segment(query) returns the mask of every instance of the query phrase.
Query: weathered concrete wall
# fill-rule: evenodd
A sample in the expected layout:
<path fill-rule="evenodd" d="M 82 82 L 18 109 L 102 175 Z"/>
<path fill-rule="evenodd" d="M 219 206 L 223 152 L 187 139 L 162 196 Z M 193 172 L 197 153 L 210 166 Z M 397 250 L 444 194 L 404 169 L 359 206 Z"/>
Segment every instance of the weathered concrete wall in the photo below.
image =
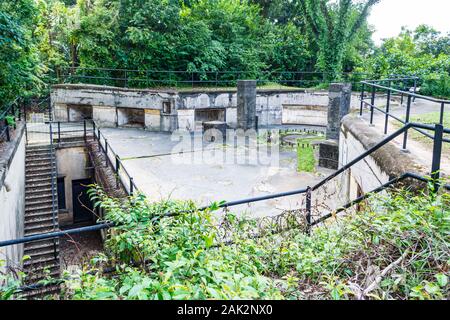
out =
<path fill-rule="evenodd" d="M 17 129 L 15 139 L 7 145 L 7 148 L 0 157 L 0 240 L 8 240 L 24 237 L 25 188 L 25 148 L 26 140 L 23 125 Z M 21 265 L 23 254 L 23 245 L 17 245 L 0 248 L 0 260 L 6 261 L 8 266 L 16 267 Z M 0 272 L 3 271 L 0 267 Z"/>
<path fill-rule="evenodd" d="M 66 210 L 61 210 L 58 215 L 60 224 L 61 226 L 73 224 L 73 204 L 72 181 L 75 180 L 87 179 L 91 177 L 91 170 L 89 169 L 89 158 L 86 147 L 83 145 L 70 147 L 61 147 L 56 150 L 57 167 L 58 171 L 58 177 L 64 177 L 65 194 L 66 204 Z"/>
<path fill-rule="evenodd" d="M 347 201 L 355 199 L 358 193 L 358 187 L 363 194 L 369 192 L 392 179 L 401 175 L 407 172 L 415 172 L 423 175 L 427 175 L 426 168 L 416 162 L 410 154 L 401 151 L 395 144 L 391 142 L 368 157 L 355 165 L 346 173 L 348 177 L 347 184 L 342 188 L 346 190 L 347 197 Z M 339 145 L 340 153 L 340 165 L 343 166 L 356 158 L 382 140 L 382 136 L 365 122 L 355 115 L 349 115 L 344 118 L 341 128 Z"/>
<path fill-rule="evenodd" d="M 195 125 L 195 114 L 185 110 L 208 109 L 226 109 L 226 122 L 231 127 L 237 127 L 237 90 L 221 91 L 180 91 L 164 90 L 160 91 L 150 90 L 140 90 L 90 85 L 79 85 L 68 84 L 54 86 L 51 95 L 54 108 L 54 116 L 57 121 L 69 121 L 68 106 L 80 106 L 84 105 L 93 106 L 93 118 L 99 125 L 113 127 L 118 125 L 117 108 L 136 108 L 145 110 L 145 126 L 148 130 L 157 131 L 191 130 L 199 129 Z M 328 106 L 328 92 L 324 91 L 313 92 L 301 89 L 286 89 L 272 90 L 262 89 L 257 91 L 256 102 L 256 113 L 260 127 L 264 126 L 288 124 L 325 125 L 322 111 L 318 113 L 318 108 Z M 358 93 L 352 93 L 351 109 L 358 109 L 360 105 Z M 164 114 L 162 105 L 169 101 L 171 108 L 170 114 Z"/>
<path fill-rule="evenodd" d="M 311 125 L 320 126 L 327 126 L 327 108 L 324 106 L 310 106 L 302 105 L 304 106 L 296 105 L 283 105 L 282 114 L 282 124 L 294 124 L 303 123 Z"/>
<path fill-rule="evenodd" d="M 238 81 L 237 106 L 237 125 L 238 129 L 242 129 L 247 130 L 256 128 L 256 91 L 257 81 L 245 80 L 243 81 Z"/>

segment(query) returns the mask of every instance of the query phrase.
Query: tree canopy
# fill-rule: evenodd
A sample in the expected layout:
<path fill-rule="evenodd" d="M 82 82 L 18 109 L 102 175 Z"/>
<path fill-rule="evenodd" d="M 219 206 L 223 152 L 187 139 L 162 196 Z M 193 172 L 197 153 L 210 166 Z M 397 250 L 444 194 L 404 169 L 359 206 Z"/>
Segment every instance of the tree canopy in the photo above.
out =
<path fill-rule="evenodd" d="M 382 76 L 392 73 L 422 73 L 431 82 L 425 86 L 430 92 L 447 95 L 441 88 L 449 75 L 450 38 L 425 25 L 414 31 L 404 31 L 395 39 L 386 39 L 379 48 L 371 41 L 372 29 L 365 19 L 378 0 L 352 1 L 306 0 L 92 0 L 5 0 L 0 3 L 0 99 L 9 101 L 18 96 L 38 94 L 49 84 L 56 82 L 60 74 L 69 67 L 100 68 L 167 71 L 171 70 L 197 72 L 206 80 L 209 73 L 219 71 L 244 71 L 248 77 L 263 78 L 266 71 L 319 71 L 327 75 L 327 81 L 338 80 L 343 72 L 360 72 Z"/>

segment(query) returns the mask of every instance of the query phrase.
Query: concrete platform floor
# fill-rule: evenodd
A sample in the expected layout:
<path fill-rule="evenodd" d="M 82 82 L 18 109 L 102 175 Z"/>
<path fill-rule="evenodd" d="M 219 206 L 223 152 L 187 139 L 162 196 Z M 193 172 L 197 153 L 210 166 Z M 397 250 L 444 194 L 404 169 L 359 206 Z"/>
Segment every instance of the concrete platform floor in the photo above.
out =
<path fill-rule="evenodd" d="M 155 201 L 166 199 L 194 200 L 198 205 L 207 205 L 214 201 L 230 201 L 305 188 L 318 182 L 332 172 L 325 169 L 318 169 L 318 173 L 300 173 L 296 172 L 297 162 L 296 150 L 282 151 L 270 157 L 265 156 L 265 150 L 259 150 L 254 146 L 248 148 L 228 146 L 224 148 L 218 144 L 214 144 L 203 146 L 201 141 L 197 137 L 191 145 L 180 147 L 178 138 L 169 134 L 150 132 L 136 129 L 122 128 L 105 128 L 101 130 L 107 138 L 111 148 L 120 156 L 127 170 L 133 178 L 139 190 Z M 235 207 L 232 211 L 241 213 L 245 211 L 251 212 L 252 216 L 260 216 L 280 214 L 284 210 L 291 210 L 304 207 L 304 195 L 264 201 L 257 203 Z M 181 150 L 185 151 L 185 154 L 176 154 Z M 269 166 L 270 159 L 274 162 Z"/>

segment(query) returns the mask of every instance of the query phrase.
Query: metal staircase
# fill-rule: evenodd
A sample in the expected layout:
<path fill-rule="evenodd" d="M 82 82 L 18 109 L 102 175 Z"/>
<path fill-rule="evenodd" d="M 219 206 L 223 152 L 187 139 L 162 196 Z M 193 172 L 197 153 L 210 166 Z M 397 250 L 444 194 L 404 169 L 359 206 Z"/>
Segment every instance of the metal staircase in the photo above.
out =
<path fill-rule="evenodd" d="M 56 163 L 55 153 L 52 145 L 41 145 L 37 146 L 27 146 L 25 167 L 26 171 L 25 200 L 25 236 L 30 236 L 59 230 L 57 210 Z M 29 275 L 26 279 L 28 283 L 36 283 L 48 277 L 58 278 L 60 274 L 59 249 L 59 240 L 50 239 L 25 244 L 24 249 L 24 255 L 31 257 L 24 262 L 24 270 Z M 52 294 L 58 291 L 58 286 L 37 290 L 28 291 L 25 297 L 30 299 L 39 298 L 43 296 Z"/>

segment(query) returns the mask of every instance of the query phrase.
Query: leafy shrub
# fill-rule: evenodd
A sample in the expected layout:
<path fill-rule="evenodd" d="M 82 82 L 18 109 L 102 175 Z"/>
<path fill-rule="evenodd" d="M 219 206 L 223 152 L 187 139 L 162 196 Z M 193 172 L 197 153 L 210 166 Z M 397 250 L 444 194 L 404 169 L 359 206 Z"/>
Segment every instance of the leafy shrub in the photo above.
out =
<path fill-rule="evenodd" d="M 106 253 L 98 256 L 91 263 L 65 282 L 64 297 L 70 299 L 319 299 L 448 299 L 450 295 L 448 278 L 450 259 L 449 248 L 450 220 L 450 194 L 413 194 L 403 189 L 370 198 L 358 214 L 346 214 L 314 229 L 310 236 L 297 229 L 291 229 L 277 234 L 271 224 L 255 238 L 258 222 L 245 216 L 239 217 L 229 212 L 219 218 L 216 203 L 205 211 L 198 211 L 192 202 L 165 201 L 158 203 L 149 203 L 142 194 L 125 203 L 105 196 L 101 190 L 96 190 L 94 197 L 99 205 L 105 209 L 106 219 L 120 225 L 110 231 L 106 243 Z M 107 273 L 105 267 L 113 267 L 114 273 Z"/>

